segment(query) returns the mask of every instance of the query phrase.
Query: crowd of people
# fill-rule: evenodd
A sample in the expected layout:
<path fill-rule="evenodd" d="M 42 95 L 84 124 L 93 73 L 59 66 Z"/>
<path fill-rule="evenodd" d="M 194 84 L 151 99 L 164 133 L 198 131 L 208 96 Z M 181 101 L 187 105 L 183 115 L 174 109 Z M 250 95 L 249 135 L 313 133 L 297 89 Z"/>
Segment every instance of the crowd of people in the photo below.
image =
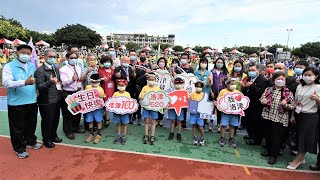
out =
<path fill-rule="evenodd" d="M 100 143 L 102 136 L 102 126 L 108 127 L 111 121 L 117 124 L 117 134 L 113 142 L 125 144 L 128 128 L 127 124 L 135 122 L 139 126 L 144 120 L 144 133 L 142 143 L 154 145 L 156 141 L 156 126 L 162 127 L 163 114 L 139 107 L 137 113 L 121 115 L 116 114 L 112 115 L 102 108 L 83 115 L 85 127 L 81 126 L 81 114 L 73 115 L 68 109 L 68 105 L 65 101 L 67 96 L 82 90 L 96 88 L 100 93 L 100 97 L 106 100 L 111 97 L 123 96 L 143 101 L 145 93 L 161 90 L 156 84 L 156 76 L 154 72 L 163 72 L 170 73 L 173 77 L 182 72 L 178 69 L 182 69 L 187 73 L 193 73 L 199 80 L 195 85 L 195 92 L 190 93 L 190 100 L 200 101 L 206 93 L 217 106 L 216 99 L 227 93 L 241 92 L 251 100 L 244 117 L 226 114 L 215 109 L 214 113 L 217 118 L 217 127 L 212 121 L 201 118 L 198 114 L 193 114 L 187 119 L 188 109 L 183 109 L 179 116 L 172 110 L 168 110 L 168 118 L 171 122 L 168 140 L 174 140 L 174 128 L 178 127 L 177 141 L 182 142 L 181 130 L 188 122 L 192 127 L 194 136 L 193 144 L 205 145 L 204 129 L 208 126 L 208 132 L 216 128 L 220 131 L 221 137 L 217 142 L 222 148 L 227 142 L 233 149 L 237 147 L 234 137 L 238 129 L 246 128 L 248 135 L 243 137 L 248 145 L 262 145 L 266 149 L 260 155 L 269 157 L 268 163 L 274 165 L 288 145 L 295 157 L 288 165 L 287 169 L 296 169 L 301 165 L 306 163 L 304 157 L 306 153 L 316 154 L 320 145 L 320 127 L 318 109 L 320 105 L 320 94 L 319 69 L 302 60 L 291 64 L 271 61 L 265 62 L 260 62 L 257 54 L 252 54 L 247 58 L 241 57 L 232 59 L 225 56 L 213 56 L 209 53 L 205 53 L 198 61 L 191 61 L 189 53 L 184 53 L 174 58 L 159 57 L 153 65 L 149 60 L 148 52 L 142 50 L 138 54 L 133 49 L 127 52 L 128 56 L 123 56 L 118 59 L 116 48 L 108 47 L 107 53 L 98 59 L 96 54 L 89 54 L 83 60 L 77 46 L 70 46 L 59 62 L 57 59 L 57 52 L 52 49 L 46 49 L 43 55 L 44 63 L 38 68 L 33 64 L 29 62 L 33 48 L 27 45 L 21 45 L 17 47 L 16 58 L 3 67 L 3 84 L 7 89 L 8 113 L 11 141 L 14 150 L 21 159 L 29 156 L 25 148 L 41 149 L 41 144 L 37 143 L 35 133 L 37 121 L 37 112 L 39 108 L 41 119 L 41 128 L 43 145 L 49 148 L 55 147 L 55 143 L 59 143 L 63 140 L 58 136 L 57 131 L 61 108 L 63 119 L 63 131 L 68 139 L 75 139 L 74 133 L 83 133 L 90 132 L 84 142 Z M 184 80 L 178 77 L 173 80 L 174 88 L 178 90 L 183 88 Z M 320 170 L 320 153 L 318 153 L 316 164 L 309 167 L 313 170 Z M 229 139 L 224 138 L 229 129 Z M 141 65 L 146 69 L 138 68 L 134 65 Z M 151 124 L 151 136 L 149 136 L 149 128 Z M 201 138 L 196 135 L 199 129 Z M 288 76 L 290 70 L 294 72 Z"/>

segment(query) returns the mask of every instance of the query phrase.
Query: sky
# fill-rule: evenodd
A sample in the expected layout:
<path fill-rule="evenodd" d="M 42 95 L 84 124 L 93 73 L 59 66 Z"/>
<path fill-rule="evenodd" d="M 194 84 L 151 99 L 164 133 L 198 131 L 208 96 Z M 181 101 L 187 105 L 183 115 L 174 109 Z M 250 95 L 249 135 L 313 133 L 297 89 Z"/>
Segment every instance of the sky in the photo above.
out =
<path fill-rule="evenodd" d="M 62 0 L 49 1 L 37 0 L 29 0 L 31 1 L 19 0 L 11 1 L 7 0 L 2 2 L 0 8 L 0 14 L 8 18 L 13 18 L 21 22 L 24 27 L 41 32 L 52 33 L 67 24 L 72 24 L 79 23 L 88 27 L 96 31 L 102 35 L 107 35 L 111 33 L 146 33 L 149 35 L 155 35 L 166 36 L 169 34 L 176 34 L 176 45 L 188 46 L 192 47 L 199 44 L 203 46 L 208 45 L 214 48 L 230 47 L 246 45 L 258 47 L 260 43 L 262 46 L 271 45 L 276 43 L 286 45 L 288 38 L 288 33 L 287 29 L 291 29 L 288 43 L 289 47 L 297 47 L 304 43 L 311 42 L 320 41 L 320 0 L 204 0 Z"/>

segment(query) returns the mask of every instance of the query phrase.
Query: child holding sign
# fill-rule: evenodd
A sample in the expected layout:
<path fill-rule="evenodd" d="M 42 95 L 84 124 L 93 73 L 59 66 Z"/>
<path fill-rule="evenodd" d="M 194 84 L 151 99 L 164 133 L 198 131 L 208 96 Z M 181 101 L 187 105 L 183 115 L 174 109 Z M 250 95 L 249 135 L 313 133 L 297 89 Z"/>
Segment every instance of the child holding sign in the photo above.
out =
<path fill-rule="evenodd" d="M 171 120 L 170 131 L 169 137 L 168 140 L 173 140 L 174 136 L 175 121 L 176 123 L 177 121 L 178 130 L 177 139 L 180 143 L 182 141 L 181 134 L 181 121 L 185 120 L 185 116 L 184 115 L 186 111 L 186 109 L 184 108 L 182 108 L 179 117 L 177 114 L 174 109 L 169 109 L 168 112 L 168 119 Z M 185 83 L 183 79 L 178 77 L 174 81 L 174 86 L 175 90 L 179 90 L 183 89 L 184 83 Z"/>
<path fill-rule="evenodd" d="M 221 137 L 219 141 L 219 144 L 222 148 L 225 144 L 225 140 L 224 138 L 226 130 L 228 125 L 230 126 L 229 131 L 229 143 L 230 147 L 236 148 L 236 144 L 234 139 L 235 127 L 239 126 L 239 115 L 230 114 L 226 114 L 223 112 L 221 112 L 221 127 L 220 131 Z M 229 94 L 235 93 L 240 91 L 236 90 L 237 87 L 235 78 L 229 78 L 225 81 L 225 85 L 227 86 L 225 89 L 221 90 L 217 98 L 218 99 L 226 94 L 231 93 Z M 215 115 L 217 115 L 217 109 L 215 109 Z M 216 105 L 217 105 L 216 101 L 215 104 Z"/>
<path fill-rule="evenodd" d="M 143 144 L 147 144 L 149 140 L 148 132 L 149 130 L 149 126 L 150 122 L 152 123 L 151 130 L 150 144 L 153 145 L 154 145 L 155 141 L 155 128 L 157 123 L 158 115 L 158 111 L 148 110 L 144 108 L 142 110 L 142 118 L 145 119 L 145 134 L 143 138 Z M 144 100 L 144 95 L 150 92 L 151 91 L 160 91 L 160 89 L 157 85 L 156 87 L 156 77 L 154 73 L 152 72 L 151 72 L 147 74 L 147 85 L 143 87 L 141 92 L 139 96 L 139 99 L 140 101 Z"/>
<path fill-rule="evenodd" d="M 101 109 L 95 109 L 97 110 L 87 113 L 86 116 L 85 120 L 88 124 L 89 122 L 89 129 L 90 133 L 88 137 L 86 138 L 85 142 L 89 143 L 90 142 L 93 140 L 94 143 L 97 144 L 100 142 L 101 138 L 102 121 L 104 120 L 103 115 L 103 108 L 99 108 Z M 92 74 L 90 77 L 90 85 L 87 85 L 85 89 L 86 90 L 92 89 L 93 88 L 97 89 L 100 93 L 99 97 L 104 98 L 106 97 L 104 91 L 100 85 L 100 81 L 99 74 Z M 93 125 L 93 121 L 96 121 L 97 123 L 97 134 L 95 138 L 94 139 Z"/>
<path fill-rule="evenodd" d="M 200 118 L 200 114 L 198 113 L 196 114 L 190 114 L 190 123 L 192 126 L 193 133 L 194 135 L 194 139 L 193 143 L 194 145 L 198 145 L 198 143 L 203 146 L 205 142 L 204 133 L 204 128 L 203 130 L 204 124 L 204 119 Z M 197 83 L 196 81 L 195 87 L 196 91 L 191 93 L 189 99 L 192 100 L 198 101 L 198 102 L 202 100 L 204 96 L 204 94 L 203 90 L 204 84 L 202 81 L 198 81 Z M 197 135 L 197 126 L 195 125 L 198 125 L 198 128 L 200 132 L 201 136 L 200 140 L 198 140 Z"/>
<path fill-rule="evenodd" d="M 113 122 L 117 124 L 117 135 L 114 141 L 114 145 L 115 144 L 121 141 L 121 144 L 126 144 L 126 137 L 127 129 L 127 125 L 129 122 L 129 114 L 125 114 L 123 115 L 114 113 L 113 118 Z M 129 83 L 125 80 L 123 79 L 118 79 L 117 82 L 117 87 L 119 91 L 115 92 L 113 95 L 113 97 L 118 97 L 123 96 L 129 98 L 131 98 L 130 94 L 126 91 L 125 90 L 128 84 Z M 121 126 L 123 126 L 123 136 L 121 136 Z"/>

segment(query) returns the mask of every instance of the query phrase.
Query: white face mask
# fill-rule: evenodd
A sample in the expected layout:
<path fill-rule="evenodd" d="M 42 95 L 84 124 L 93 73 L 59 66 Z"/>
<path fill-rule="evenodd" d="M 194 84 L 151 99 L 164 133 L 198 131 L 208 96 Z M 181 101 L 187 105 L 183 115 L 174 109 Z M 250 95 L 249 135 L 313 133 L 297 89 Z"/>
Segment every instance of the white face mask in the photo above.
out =
<path fill-rule="evenodd" d="M 314 82 L 315 78 L 316 80 L 315 76 L 303 76 L 303 79 L 306 84 L 312 84 L 310 83 Z"/>
<path fill-rule="evenodd" d="M 126 87 L 127 86 L 119 87 L 121 86 L 116 87 L 118 88 L 118 90 L 122 92 L 125 91 Z"/>
<path fill-rule="evenodd" d="M 181 84 L 177 84 L 173 87 L 175 87 L 175 89 L 182 89 L 183 87 L 183 85 Z"/>
<path fill-rule="evenodd" d="M 202 92 L 202 88 L 197 87 L 195 88 L 196 92 Z"/>
<path fill-rule="evenodd" d="M 151 86 L 157 85 L 156 84 L 156 82 L 155 81 L 151 81 L 147 80 L 147 84 Z"/>
<path fill-rule="evenodd" d="M 236 85 L 230 85 L 229 89 L 231 90 L 235 90 L 236 89 Z"/>

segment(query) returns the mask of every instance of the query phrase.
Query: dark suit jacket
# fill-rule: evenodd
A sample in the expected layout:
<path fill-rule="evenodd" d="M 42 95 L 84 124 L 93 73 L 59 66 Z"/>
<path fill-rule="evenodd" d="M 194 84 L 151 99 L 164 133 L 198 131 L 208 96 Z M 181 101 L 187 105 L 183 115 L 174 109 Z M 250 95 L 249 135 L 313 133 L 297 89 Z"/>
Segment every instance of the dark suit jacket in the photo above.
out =
<path fill-rule="evenodd" d="M 115 79 L 115 84 L 117 79 L 123 79 L 127 80 L 127 77 L 126 72 L 122 66 L 117 66 L 119 67 L 116 67 L 113 75 L 113 79 Z M 131 67 L 127 67 L 129 68 L 129 80 L 130 80 L 126 89 L 126 91 L 128 91 L 131 95 L 134 91 L 135 87 L 135 81 L 134 72 L 133 72 Z M 116 78 L 116 74 L 121 70 L 121 76 L 120 78 Z"/>
<path fill-rule="evenodd" d="M 265 90 L 268 86 L 269 85 L 268 81 L 263 75 L 259 75 L 254 82 L 250 87 L 246 87 L 243 92 L 245 96 L 249 97 L 250 101 L 250 104 L 248 109 L 257 109 L 262 110 L 262 104 L 261 104 L 259 99 L 260 99 Z M 250 82 L 251 78 L 250 79 L 249 77 L 248 82 Z"/>

